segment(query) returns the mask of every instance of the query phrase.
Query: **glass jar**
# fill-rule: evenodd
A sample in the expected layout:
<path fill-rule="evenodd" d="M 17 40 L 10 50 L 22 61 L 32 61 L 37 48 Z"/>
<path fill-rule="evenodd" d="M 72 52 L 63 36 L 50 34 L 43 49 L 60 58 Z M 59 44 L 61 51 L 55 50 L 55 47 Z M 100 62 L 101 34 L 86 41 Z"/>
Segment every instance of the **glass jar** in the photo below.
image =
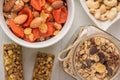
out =
<path fill-rule="evenodd" d="M 110 34 L 94 26 L 84 26 L 80 28 L 79 35 L 78 35 L 76 40 L 66 49 L 64 50 L 59 53 L 58 58 L 62 63 L 63 61 L 63 68 L 65 71 L 66 72 L 78 80 L 113 80 L 117 78 L 119 73 L 120 59 L 120 41 Z M 65 53 L 66 51 L 68 55 L 63 58 L 60 56 L 63 56 L 63 54 L 67 54 Z"/>

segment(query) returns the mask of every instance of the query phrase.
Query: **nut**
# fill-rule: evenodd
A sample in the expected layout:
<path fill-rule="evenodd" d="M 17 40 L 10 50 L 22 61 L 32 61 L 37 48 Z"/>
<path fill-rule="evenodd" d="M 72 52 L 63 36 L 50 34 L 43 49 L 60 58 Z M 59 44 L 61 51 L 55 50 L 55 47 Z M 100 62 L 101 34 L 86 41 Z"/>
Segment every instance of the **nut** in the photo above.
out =
<path fill-rule="evenodd" d="M 29 36 L 30 41 L 33 41 L 34 37 L 35 36 L 31 33 Z"/>
<path fill-rule="evenodd" d="M 12 10 L 13 12 L 17 12 L 21 10 L 24 6 L 24 2 L 22 1 L 21 1 L 15 5 L 14 6 Z"/>
<path fill-rule="evenodd" d="M 30 28 L 25 28 L 24 31 L 25 34 L 28 35 L 32 33 L 32 29 Z"/>
<path fill-rule="evenodd" d="M 63 6 L 63 1 L 61 0 L 57 0 L 59 1 L 55 1 L 52 3 L 52 7 L 55 9 L 57 9 Z"/>
<path fill-rule="evenodd" d="M 113 20 L 117 15 L 117 9 L 116 8 L 112 8 L 108 14 L 108 16 L 107 14 L 108 19 Z"/>
<path fill-rule="evenodd" d="M 57 34 L 61 31 L 57 30 L 56 31 L 55 30 L 53 34 L 54 36 L 59 35 Z"/>
<path fill-rule="evenodd" d="M 90 8 L 95 9 L 99 8 L 100 4 L 98 1 L 91 0 L 87 0 L 89 1 L 86 1 L 86 6 L 87 4 L 88 8 L 92 9 Z"/>
<path fill-rule="evenodd" d="M 10 0 L 3 6 L 3 10 L 6 12 L 9 12 L 12 8 L 13 7 L 16 0 Z"/>
<path fill-rule="evenodd" d="M 104 4 L 108 6 L 112 7 L 116 5 L 117 5 L 117 0 L 104 0 Z"/>
<path fill-rule="evenodd" d="M 22 24 L 27 20 L 28 16 L 24 14 L 20 14 L 22 15 L 18 15 L 14 20 L 15 23 L 18 24 Z"/>
<path fill-rule="evenodd" d="M 40 17 L 36 17 L 35 20 L 34 18 L 30 24 L 31 29 L 32 28 L 36 28 L 40 26 L 42 22 L 42 18 Z"/>
<path fill-rule="evenodd" d="M 39 13 L 40 12 L 34 11 L 33 14 L 35 18 L 40 16 Z"/>
<path fill-rule="evenodd" d="M 42 23 L 45 23 L 47 19 L 49 16 L 49 14 L 48 14 L 43 11 L 42 10 L 40 16 L 42 19 Z"/>
<path fill-rule="evenodd" d="M 62 29 L 62 25 L 60 24 L 55 22 L 54 25 L 54 26 L 57 30 L 61 30 Z"/>
<path fill-rule="evenodd" d="M 48 28 L 46 24 L 41 24 L 39 27 L 40 32 L 42 33 L 46 33 L 48 30 Z"/>
<path fill-rule="evenodd" d="M 95 54 L 91 56 L 90 59 L 96 62 L 98 62 L 100 60 L 98 55 L 96 54 Z"/>

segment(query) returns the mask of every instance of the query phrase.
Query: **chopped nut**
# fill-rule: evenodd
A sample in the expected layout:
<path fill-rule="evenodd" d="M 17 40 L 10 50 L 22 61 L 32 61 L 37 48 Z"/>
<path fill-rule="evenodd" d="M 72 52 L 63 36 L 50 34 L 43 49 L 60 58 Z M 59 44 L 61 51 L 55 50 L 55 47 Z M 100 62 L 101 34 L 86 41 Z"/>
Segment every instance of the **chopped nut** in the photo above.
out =
<path fill-rule="evenodd" d="M 55 31 L 54 31 L 53 35 L 55 36 L 61 31 L 57 30 Z"/>
<path fill-rule="evenodd" d="M 42 33 L 46 33 L 48 30 L 48 28 L 46 24 L 41 24 L 39 27 L 40 32 Z"/>
<path fill-rule="evenodd" d="M 24 31 L 25 34 L 27 35 L 31 34 L 32 30 L 31 28 L 25 28 Z"/>
<path fill-rule="evenodd" d="M 31 33 L 29 36 L 30 41 L 33 41 L 34 37 L 35 36 Z"/>
<path fill-rule="evenodd" d="M 47 19 L 49 16 L 49 14 L 47 14 L 43 11 L 42 10 L 40 15 L 42 18 L 42 23 L 45 23 Z"/>
<path fill-rule="evenodd" d="M 96 54 L 95 54 L 91 56 L 90 59 L 96 62 L 98 62 L 100 60 L 98 55 Z"/>
<path fill-rule="evenodd" d="M 34 11 L 33 14 L 35 18 L 40 16 L 39 13 L 40 12 Z"/>
<path fill-rule="evenodd" d="M 62 28 L 62 25 L 58 23 L 55 22 L 54 25 L 55 28 L 59 30 L 63 29 Z"/>

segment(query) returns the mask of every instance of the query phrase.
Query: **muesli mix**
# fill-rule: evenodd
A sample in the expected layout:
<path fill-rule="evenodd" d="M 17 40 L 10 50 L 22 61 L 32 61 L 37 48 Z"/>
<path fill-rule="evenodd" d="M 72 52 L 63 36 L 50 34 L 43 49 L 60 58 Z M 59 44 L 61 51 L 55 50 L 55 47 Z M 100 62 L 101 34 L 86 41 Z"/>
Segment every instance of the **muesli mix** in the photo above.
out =
<path fill-rule="evenodd" d="M 87 80 L 109 80 L 116 72 L 119 66 L 119 51 L 117 47 L 109 40 L 106 38 L 100 36 L 97 36 L 90 38 L 84 41 L 83 42 L 83 43 L 78 46 L 76 50 L 74 58 L 75 58 L 74 61 L 74 66 L 76 70 L 77 73 Z"/>

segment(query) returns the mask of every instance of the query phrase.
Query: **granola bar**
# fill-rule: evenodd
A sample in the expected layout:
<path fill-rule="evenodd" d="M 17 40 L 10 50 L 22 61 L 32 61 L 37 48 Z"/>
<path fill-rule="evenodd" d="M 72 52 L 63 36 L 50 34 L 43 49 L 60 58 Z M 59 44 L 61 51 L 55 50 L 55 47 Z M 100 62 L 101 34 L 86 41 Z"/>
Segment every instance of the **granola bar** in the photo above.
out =
<path fill-rule="evenodd" d="M 33 74 L 33 76 L 32 80 L 50 80 L 51 73 L 53 65 L 54 60 L 54 56 L 49 54 L 44 53 L 40 53 L 40 51 L 37 55 L 35 64 Z"/>
<path fill-rule="evenodd" d="M 3 55 L 4 62 L 5 76 L 5 80 L 25 80 L 23 78 L 23 74 L 22 59 L 22 47 L 16 44 L 5 44 L 3 47 L 4 54 Z"/>

